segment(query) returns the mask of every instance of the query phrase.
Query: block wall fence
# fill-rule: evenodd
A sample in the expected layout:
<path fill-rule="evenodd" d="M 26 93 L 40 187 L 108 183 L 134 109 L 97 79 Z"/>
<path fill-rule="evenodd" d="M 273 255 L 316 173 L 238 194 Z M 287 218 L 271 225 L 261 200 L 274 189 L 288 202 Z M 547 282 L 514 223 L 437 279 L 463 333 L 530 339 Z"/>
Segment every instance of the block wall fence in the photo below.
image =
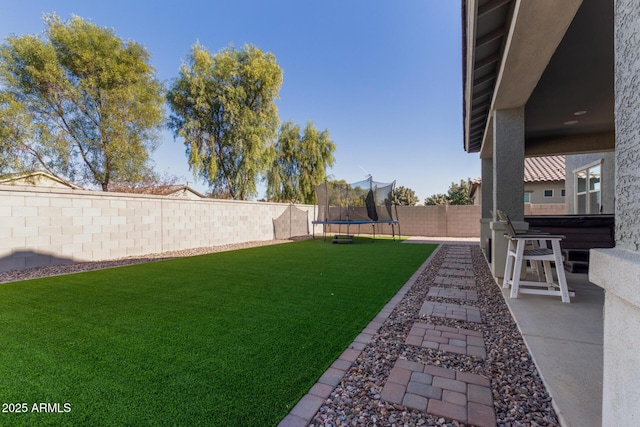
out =
<path fill-rule="evenodd" d="M 439 205 L 437 206 L 397 206 L 397 212 L 400 223 L 400 233 L 405 236 L 446 237 L 480 237 L 480 231 L 481 205 L 466 206 Z M 525 215 L 566 215 L 566 205 L 562 203 L 546 203 L 544 204 L 525 204 Z M 370 225 L 363 225 L 359 227 L 350 226 L 350 233 L 372 233 L 374 228 Z M 392 226 L 379 224 L 375 226 L 375 234 L 392 234 Z M 346 233 L 346 227 L 329 226 L 327 232 L 341 232 Z"/>
<path fill-rule="evenodd" d="M 548 215 L 563 215 L 567 214 L 567 207 L 565 203 L 546 203 L 542 204 L 525 204 L 525 210 L 524 212 L 525 216 Z"/>
<path fill-rule="evenodd" d="M 103 260 L 203 247 L 274 239 L 274 220 L 287 210 L 288 204 L 206 199 L 196 201 L 158 196 L 47 188 L 12 186 L 0 186 L 0 272 L 73 262 Z M 298 204 L 297 209 L 308 211 L 309 233 L 314 213 L 314 206 Z"/>
<path fill-rule="evenodd" d="M 480 237 L 481 206 L 470 205 L 466 206 L 436 205 L 438 206 L 397 206 L 397 214 L 400 225 L 400 232 L 402 236 L 451 237 Z M 372 233 L 373 229 L 371 225 L 363 225 L 359 227 L 350 225 L 350 233 Z M 393 234 L 392 226 L 385 224 L 376 224 L 375 234 Z M 337 232 L 346 233 L 346 226 L 339 227 L 330 225 L 328 232 Z M 395 232 L 398 232 L 397 226 Z"/>
<path fill-rule="evenodd" d="M 196 248 L 274 239 L 274 225 L 273 220 L 288 212 L 289 204 L 209 199 L 194 200 L 146 195 L 23 186 L 0 185 L 0 272 L 76 262 L 105 260 Z M 399 206 L 397 209 L 401 235 L 406 236 L 451 237 L 480 237 L 481 206 Z M 313 205 L 294 205 L 298 209 L 308 214 L 308 232 L 322 237 L 322 226 L 312 226 L 315 212 Z M 364 225 L 359 229 L 352 227 L 350 233 L 371 234 L 372 226 Z M 392 234 L 392 227 L 376 225 L 376 234 Z M 549 214 L 564 213 L 564 204 L 561 209 L 550 208 Z M 329 232 L 338 232 L 336 227 Z"/>

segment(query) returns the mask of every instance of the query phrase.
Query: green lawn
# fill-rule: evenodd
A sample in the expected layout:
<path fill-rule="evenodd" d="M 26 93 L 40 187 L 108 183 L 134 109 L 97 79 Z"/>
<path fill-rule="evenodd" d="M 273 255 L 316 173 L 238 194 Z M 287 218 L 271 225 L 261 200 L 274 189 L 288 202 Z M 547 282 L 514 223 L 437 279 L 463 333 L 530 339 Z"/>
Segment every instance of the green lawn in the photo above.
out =
<path fill-rule="evenodd" d="M 320 239 L 250 249 L 0 285 L 0 399 L 3 404 L 0 425 L 127 425 L 252 426 L 277 424 L 433 251 L 434 245 L 402 244 L 390 240 L 362 241 L 352 245 L 334 245 Z M 68 413 L 32 412 L 34 404 L 49 403 L 49 409 L 70 409 Z M 22 403 L 27 403 L 28 413 L 6 413 Z"/>

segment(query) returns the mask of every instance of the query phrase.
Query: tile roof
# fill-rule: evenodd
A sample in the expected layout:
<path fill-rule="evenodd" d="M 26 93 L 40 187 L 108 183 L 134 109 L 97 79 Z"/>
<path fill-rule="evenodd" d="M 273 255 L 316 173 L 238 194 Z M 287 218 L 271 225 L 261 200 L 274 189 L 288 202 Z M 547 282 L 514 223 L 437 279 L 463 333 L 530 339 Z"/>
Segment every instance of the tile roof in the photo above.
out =
<path fill-rule="evenodd" d="M 524 171 L 524 183 L 537 182 L 548 182 L 563 181 L 566 179 L 565 174 L 565 155 L 559 155 L 557 156 L 533 157 L 525 158 Z M 479 177 L 474 179 L 469 180 L 469 196 L 472 198 L 482 183 L 482 179 Z"/>
<path fill-rule="evenodd" d="M 560 155 L 558 156 L 532 157 L 525 158 L 524 173 L 524 182 L 542 182 L 565 181 L 565 155 Z"/>

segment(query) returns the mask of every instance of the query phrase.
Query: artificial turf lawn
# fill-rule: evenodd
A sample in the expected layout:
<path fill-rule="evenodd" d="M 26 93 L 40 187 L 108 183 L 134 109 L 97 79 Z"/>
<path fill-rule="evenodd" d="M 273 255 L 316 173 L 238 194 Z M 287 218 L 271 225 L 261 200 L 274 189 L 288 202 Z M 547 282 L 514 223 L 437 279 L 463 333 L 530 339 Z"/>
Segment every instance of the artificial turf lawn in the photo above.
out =
<path fill-rule="evenodd" d="M 434 250 L 435 245 L 405 244 L 388 240 L 358 241 L 352 245 L 335 245 L 318 239 L 290 243 L 0 285 L 0 398 L 4 411 L 13 409 L 6 404 L 27 403 L 28 413 L 0 413 L 0 425 L 112 425 L 116 426 L 165 425 L 241 426 L 276 425 Z M 34 403 L 59 403 L 59 410 L 72 409 L 68 413 L 32 412 Z"/>

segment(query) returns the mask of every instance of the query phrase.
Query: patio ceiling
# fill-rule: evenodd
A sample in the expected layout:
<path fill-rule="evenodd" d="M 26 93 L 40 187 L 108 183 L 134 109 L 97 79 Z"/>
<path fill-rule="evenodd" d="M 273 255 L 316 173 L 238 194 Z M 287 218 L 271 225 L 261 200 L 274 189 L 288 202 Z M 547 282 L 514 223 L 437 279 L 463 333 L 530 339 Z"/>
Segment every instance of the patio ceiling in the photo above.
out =
<path fill-rule="evenodd" d="M 462 0 L 463 28 L 463 74 L 465 95 L 464 106 L 464 147 L 467 152 L 480 152 L 481 157 L 492 157 L 491 110 L 525 106 L 525 155 L 569 154 L 573 152 L 606 151 L 614 149 L 613 2 L 598 0 L 529 1 L 505 0 Z"/>

